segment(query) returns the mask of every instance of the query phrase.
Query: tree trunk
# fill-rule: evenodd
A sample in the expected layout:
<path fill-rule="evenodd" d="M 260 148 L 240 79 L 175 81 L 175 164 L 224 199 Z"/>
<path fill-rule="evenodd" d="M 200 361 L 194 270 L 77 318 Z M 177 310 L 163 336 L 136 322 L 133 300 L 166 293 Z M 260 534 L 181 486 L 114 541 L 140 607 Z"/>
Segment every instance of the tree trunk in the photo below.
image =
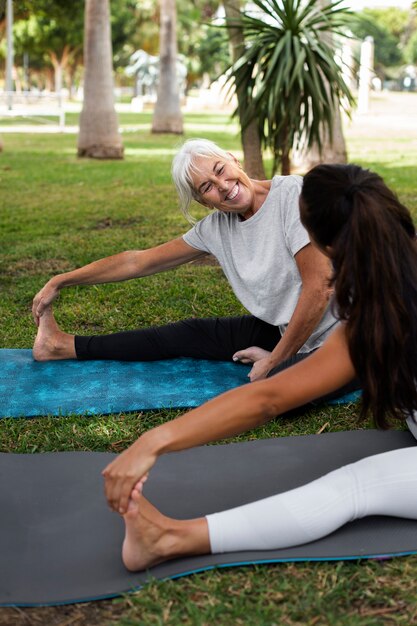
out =
<path fill-rule="evenodd" d="M 22 82 L 19 73 L 18 68 L 15 64 L 12 69 L 12 75 L 16 93 L 21 93 L 22 91 Z"/>
<path fill-rule="evenodd" d="M 160 40 L 159 63 L 159 78 L 157 92 L 157 99 L 154 111 L 152 125 L 152 133 L 162 133 L 183 134 L 183 119 L 180 106 L 180 96 L 176 70 L 177 54 L 176 9 L 175 0 L 160 0 Z"/>
<path fill-rule="evenodd" d="M 41 79 L 41 80 L 44 84 L 45 88 L 51 93 L 54 89 L 54 74 L 52 69 L 50 68 L 45 68 L 41 75 L 40 73 Z"/>
<path fill-rule="evenodd" d="M 84 42 L 84 63 L 85 67 L 84 82 L 84 100 L 80 118 L 80 128 L 78 140 L 78 156 L 105 159 L 118 159 L 123 158 L 123 147 L 121 138 L 118 128 L 118 121 L 114 103 L 111 36 L 110 26 L 109 0 L 86 0 L 85 9 Z"/>
<path fill-rule="evenodd" d="M 283 130 L 282 142 L 281 147 L 281 174 L 285 176 L 290 175 L 291 171 L 291 155 L 290 157 L 291 150 L 291 146 L 289 140 L 289 125 L 287 121 Z M 277 164 L 277 155 L 274 155 L 274 171 Z"/>
<path fill-rule="evenodd" d="M 70 50 L 69 46 L 65 46 L 62 55 L 60 59 L 54 51 L 50 50 L 49 53 L 54 70 L 55 74 L 55 92 L 60 95 L 63 85 L 63 76 L 68 66 L 70 59 Z"/>
<path fill-rule="evenodd" d="M 241 139 L 244 156 L 244 168 L 249 177 L 256 179 L 261 180 L 266 178 L 263 162 L 261 144 L 258 129 L 257 119 L 253 118 L 251 122 L 245 126 L 242 123 L 243 116 L 247 113 L 247 101 L 242 92 L 237 89 L 238 109 L 239 117 L 241 128 Z M 227 29 L 232 53 L 232 62 L 236 63 L 240 57 L 244 49 L 244 38 L 242 30 L 237 27 L 229 25 Z M 227 20 L 232 20 L 236 23 L 240 18 L 240 0 L 224 0 L 223 3 Z"/>
<path fill-rule="evenodd" d="M 322 130 L 321 135 L 322 148 L 320 153 L 317 143 L 310 148 L 306 148 L 298 155 L 294 156 L 294 162 L 297 166 L 297 170 L 307 171 L 321 163 L 347 163 L 347 149 L 342 127 L 342 122 L 340 108 L 337 106 L 334 112 L 332 127 L 332 138 L 331 140 L 328 128 Z"/>

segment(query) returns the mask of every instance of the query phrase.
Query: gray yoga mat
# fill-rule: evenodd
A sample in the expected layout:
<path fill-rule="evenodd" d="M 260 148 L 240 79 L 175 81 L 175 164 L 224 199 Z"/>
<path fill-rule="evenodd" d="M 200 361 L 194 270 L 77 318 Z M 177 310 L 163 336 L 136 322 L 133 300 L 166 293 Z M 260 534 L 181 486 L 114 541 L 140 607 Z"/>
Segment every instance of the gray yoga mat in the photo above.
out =
<path fill-rule="evenodd" d="M 130 573 L 125 570 L 120 557 L 123 529 L 123 520 L 108 509 L 104 498 L 101 470 L 115 456 L 107 453 L 63 452 L 31 455 L 0 454 L 0 499 L 1 503 L 0 530 L 0 605 L 30 606 L 79 602 L 110 597 L 136 589 L 151 579 L 174 578 L 215 567 L 285 561 L 332 560 L 357 559 L 417 553 L 417 521 L 385 517 L 369 517 L 349 524 L 327 537 L 305 545 L 280 550 L 244 552 L 177 559 L 154 567 L 148 572 Z M 164 514 L 185 519 L 232 507 L 304 484 L 335 468 L 366 456 L 398 448 L 415 446 L 415 439 L 407 432 L 382 432 L 370 430 L 299 436 L 203 447 L 167 455 L 158 460 L 145 487 L 145 494 Z"/>
<path fill-rule="evenodd" d="M 193 408 L 226 391 L 247 383 L 250 366 L 232 362 L 211 361 L 185 358 L 145 362 L 99 361 L 84 361 L 68 360 L 38 363 L 34 361 L 31 350 L 17 349 L 0 349 L 0 417 L 31 417 L 43 415 L 102 414 L 158 409 Z M 357 400 L 361 392 L 354 392 L 330 402 L 339 404 Z"/>

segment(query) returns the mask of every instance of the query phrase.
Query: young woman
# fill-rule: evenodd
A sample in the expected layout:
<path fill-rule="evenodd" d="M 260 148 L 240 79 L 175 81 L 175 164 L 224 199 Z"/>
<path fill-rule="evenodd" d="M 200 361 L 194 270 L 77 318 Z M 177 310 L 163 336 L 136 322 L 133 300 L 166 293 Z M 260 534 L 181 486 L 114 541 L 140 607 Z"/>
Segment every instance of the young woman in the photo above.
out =
<path fill-rule="evenodd" d="M 236 158 L 209 141 L 199 139 L 186 142 L 174 159 L 172 171 L 185 215 L 192 199 L 210 209 L 216 209 L 181 237 L 148 250 L 128 251 L 96 261 L 76 270 L 55 276 L 36 295 L 33 302 L 33 316 L 39 328 L 33 351 L 35 360 L 79 358 L 84 359 L 155 360 L 182 357 L 253 362 L 250 381 L 260 379 L 303 358 L 320 346 L 337 324 L 329 306 L 331 266 L 327 258 L 311 244 L 307 233 L 300 221 L 298 202 L 302 179 L 298 176 L 276 176 L 273 180 L 261 181 L 250 179 L 244 172 Z M 190 319 L 163 326 L 99 336 L 75 336 L 62 332 L 56 325 L 49 306 L 63 287 L 120 281 L 147 276 L 170 269 L 208 254 L 216 257 L 237 297 L 251 314 L 238 317 L 199 319 Z"/>
<path fill-rule="evenodd" d="M 362 413 L 372 412 L 377 427 L 385 428 L 396 420 L 407 420 L 412 431 L 417 429 L 412 417 L 417 409 L 417 256 L 414 226 L 410 214 L 378 175 L 354 165 L 320 165 L 305 175 L 300 200 L 301 218 L 313 242 L 332 260 L 337 310 L 342 322 L 321 348 L 306 359 L 273 377 L 233 390 L 174 420 L 147 432 L 104 470 L 106 495 L 110 506 L 124 516 L 126 527 L 123 555 L 125 566 L 132 570 L 141 569 L 176 556 L 230 551 L 278 548 L 312 541 L 331 532 L 348 521 L 362 516 L 380 514 L 417 518 L 417 448 L 413 447 L 373 456 L 336 470 L 305 486 L 231 510 L 188 521 L 166 518 L 140 494 L 149 470 L 161 454 L 194 446 L 242 432 L 293 408 L 344 385 L 357 375 L 363 387 Z"/>

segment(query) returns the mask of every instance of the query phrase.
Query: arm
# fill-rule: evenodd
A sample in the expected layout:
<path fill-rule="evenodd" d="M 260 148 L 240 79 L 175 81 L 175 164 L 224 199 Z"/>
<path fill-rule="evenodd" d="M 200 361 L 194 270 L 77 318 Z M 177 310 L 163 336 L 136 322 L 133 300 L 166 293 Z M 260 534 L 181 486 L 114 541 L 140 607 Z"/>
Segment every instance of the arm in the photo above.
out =
<path fill-rule="evenodd" d="M 330 295 L 329 282 L 331 275 L 331 268 L 329 259 L 310 243 L 294 256 L 302 281 L 302 289 L 295 309 L 284 334 L 274 350 L 266 357 L 256 362 L 248 376 L 252 382 L 266 377 L 270 370 L 286 359 L 297 353 L 302 346 L 308 339 L 321 320 L 328 304 Z"/>
<path fill-rule="evenodd" d="M 267 422 L 278 415 L 336 389 L 350 381 L 355 374 L 346 342 L 344 327 L 340 325 L 319 350 L 306 359 L 290 368 L 270 378 L 232 390 L 173 420 L 144 433 L 137 441 L 111 463 L 104 471 L 106 496 L 111 507 L 121 513 L 125 513 L 132 488 L 150 469 L 161 454 L 181 450 L 238 434 Z"/>
<path fill-rule="evenodd" d="M 46 307 L 54 301 L 63 287 L 75 285 L 90 285 L 94 284 L 121 281 L 153 274 L 176 267 L 198 257 L 207 254 L 190 246 L 180 237 L 171 241 L 147 250 L 139 251 L 127 251 L 98 260 L 73 271 L 58 275 L 49 280 L 41 290 L 34 296 L 32 311 L 36 324 Z"/>

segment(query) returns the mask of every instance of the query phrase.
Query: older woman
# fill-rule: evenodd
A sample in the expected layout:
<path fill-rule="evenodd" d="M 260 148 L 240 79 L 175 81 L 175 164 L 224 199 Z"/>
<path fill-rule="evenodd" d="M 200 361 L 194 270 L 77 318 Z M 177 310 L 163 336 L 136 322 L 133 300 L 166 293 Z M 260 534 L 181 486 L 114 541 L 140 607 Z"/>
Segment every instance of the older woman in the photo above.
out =
<path fill-rule="evenodd" d="M 164 516 L 141 495 L 143 483 L 159 456 L 237 434 L 263 423 L 277 415 L 337 388 L 358 376 L 363 386 L 362 414 L 371 413 L 377 426 L 385 428 L 396 422 L 406 422 L 417 439 L 417 254 L 415 228 L 410 214 L 378 175 L 354 165 L 320 165 L 305 175 L 300 201 L 302 219 L 317 246 L 330 256 L 334 265 L 335 297 L 342 322 L 320 349 L 308 358 L 273 377 L 229 391 L 200 407 L 145 433 L 104 470 L 106 494 L 110 507 L 125 516 L 126 535 L 123 547 L 123 561 L 130 570 L 144 569 L 165 560 L 186 555 L 281 548 L 311 542 L 332 532 L 349 521 L 371 515 L 386 515 L 417 519 L 417 446 L 413 446 L 368 457 L 338 469 L 306 485 L 232 509 L 190 520 L 176 520 Z"/>
<path fill-rule="evenodd" d="M 328 259 L 316 248 L 311 245 L 307 232 L 300 222 L 299 201 L 302 179 L 298 176 L 275 176 L 271 181 L 250 180 L 234 156 L 207 140 L 198 139 L 186 142 L 174 158 L 172 172 L 185 215 L 193 198 L 209 209 L 216 209 L 181 237 L 147 250 L 125 252 L 99 260 L 73 271 L 58 275 L 49 280 L 35 297 L 33 303 L 33 316 L 39 328 L 33 351 L 35 360 L 79 358 L 86 359 L 153 360 L 183 357 L 241 361 L 254 363 L 249 376 L 251 381 L 263 378 L 300 360 L 319 347 L 337 323 L 328 306 L 330 267 Z M 167 325 L 100 336 L 75 336 L 62 332 L 55 323 L 50 306 L 62 288 L 73 285 L 87 285 L 138 278 L 164 271 L 209 254 L 216 256 L 237 297 L 251 314 L 238 317 L 202 319 L 190 319 Z"/>

